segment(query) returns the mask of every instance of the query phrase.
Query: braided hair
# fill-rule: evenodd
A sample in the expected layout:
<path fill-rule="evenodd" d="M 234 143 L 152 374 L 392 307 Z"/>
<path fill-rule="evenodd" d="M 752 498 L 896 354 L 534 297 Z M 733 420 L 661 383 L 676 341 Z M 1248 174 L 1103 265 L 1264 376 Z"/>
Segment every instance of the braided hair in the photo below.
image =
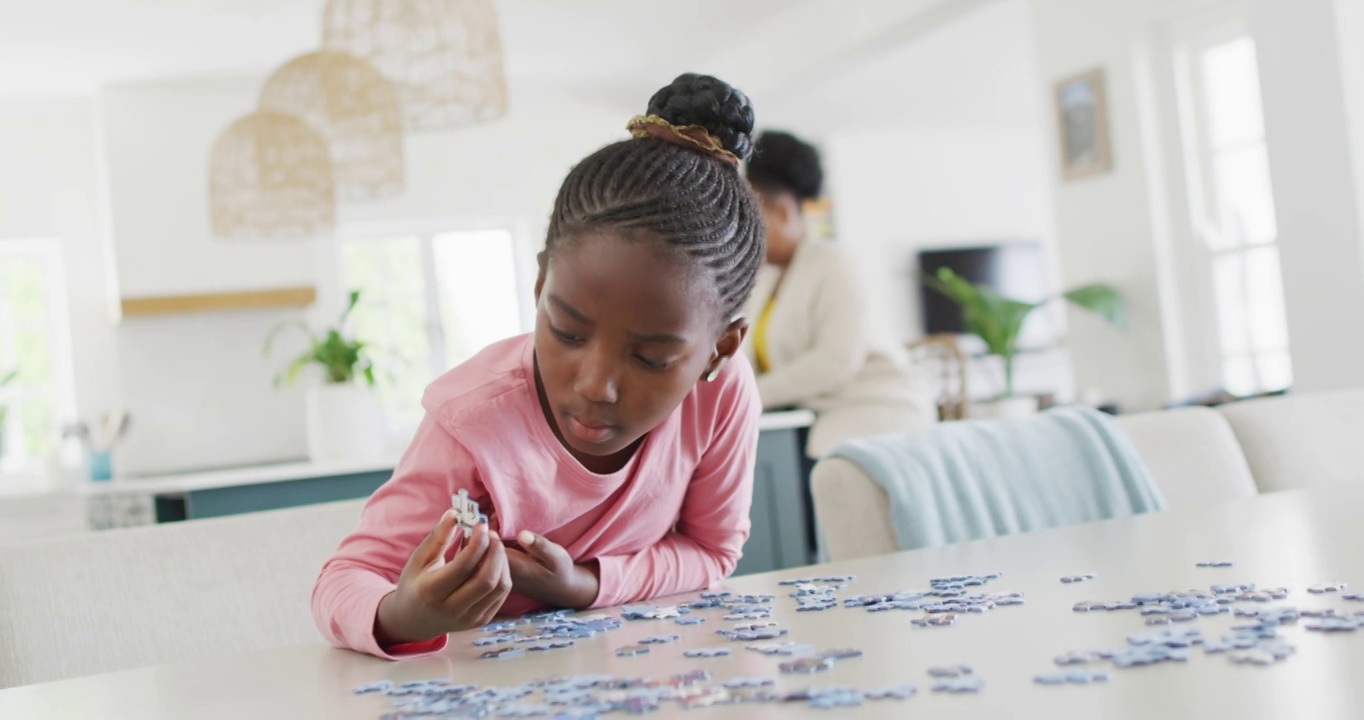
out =
<path fill-rule="evenodd" d="M 611 230 L 631 239 L 654 240 L 665 244 L 682 258 L 710 275 L 725 322 L 735 319 L 749 298 L 764 254 L 764 235 L 760 210 L 749 186 L 732 162 L 652 136 L 616 142 L 593 153 L 572 169 L 559 190 L 549 224 L 545 252 L 550 259 L 562 244 L 591 231 Z M 752 154 L 753 109 L 746 95 L 715 77 L 685 73 L 653 95 L 647 110 L 674 125 L 700 125 L 741 160 Z"/>

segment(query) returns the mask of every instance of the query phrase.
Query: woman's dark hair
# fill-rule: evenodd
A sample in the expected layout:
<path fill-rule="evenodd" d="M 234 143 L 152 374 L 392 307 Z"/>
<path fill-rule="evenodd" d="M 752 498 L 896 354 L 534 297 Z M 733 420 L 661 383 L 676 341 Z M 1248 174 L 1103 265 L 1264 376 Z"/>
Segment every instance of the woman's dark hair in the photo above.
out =
<path fill-rule="evenodd" d="M 813 146 L 786 132 L 765 131 L 757 139 L 753 156 L 747 167 L 747 177 L 755 186 L 790 192 L 799 200 L 803 201 L 819 197 L 823 181 L 823 172 L 818 152 Z"/>
<path fill-rule="evenodd" d="M 546 254 L 551 257 L 563 241 L 587 232 L 609 229 L 640 240 L 657 239 L 706 270 L 712 276 L 726 322 L 736 317 L 749 298 L 764 254 L 764 233 L 757 201 L 734 163 L 692 147 L 681 146 L 652 136 L 613 143 L 588 156 L 570 171 L 556 198 L 546 241 Z M 751 154 L 754 113 L 748 98 L 740 91 L 713 77 L 686 73 L 653 95 L 646 111 L 678 126 L 699 125 L 724 144 L 724 148 L 742 160 Z"/>

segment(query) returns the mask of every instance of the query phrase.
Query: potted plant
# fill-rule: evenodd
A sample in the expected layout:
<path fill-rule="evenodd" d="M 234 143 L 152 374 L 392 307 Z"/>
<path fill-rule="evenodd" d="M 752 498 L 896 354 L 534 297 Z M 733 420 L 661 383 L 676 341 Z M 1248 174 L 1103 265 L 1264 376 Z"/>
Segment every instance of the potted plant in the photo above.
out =
<path fill-rule="evenodd" d="M 964 328 L 982 339 L 989 354 L 1001 358 L 1004 375 L 1004 393 L 984 406 L 974 404 L 970 414 L 977 417 L 1010 415 L 1036 411 L 1035 398 L 1015 398 L 1014 393 L 1014 361 L 1018 350 L 1017 342 L 1025 321 L 1030 312 L 1058 298 L 1051 297 L 1032 303 L 1006 298 L 962 278 L 947 268 L 940 268 L 937 275 L 924 278 L 927 285 L 955 302 L 961 309 Z M 1077 306 L 1095 313 L 1116 328 L 1125 330 L 1127 309 L 1124 295 L 1108 284 L 1090 284 L 1070 290 L 1059 296 Z"/>
<path fill-rule="evenodd" d="M 384 430 L 382 407 L 374 390 L 374 367 L 366 343 L 347 335 L 347 323 L 361 296 L 360 291 L 351 291 L 347 305 L 335 326 L 316 333 L 301 322 L 280 324 L 267 335 L 264 352 L 268 358 L 274 342 L 282 330 L 298 329 L 305 335 L 308 347 L 274 377 L 275 387 L 292 386 L 309 368 L 320 369 L 324 382 L 308 389 L 305 399 L 309 458 L 316 463 L 382 457 L 387 449 Z"/>

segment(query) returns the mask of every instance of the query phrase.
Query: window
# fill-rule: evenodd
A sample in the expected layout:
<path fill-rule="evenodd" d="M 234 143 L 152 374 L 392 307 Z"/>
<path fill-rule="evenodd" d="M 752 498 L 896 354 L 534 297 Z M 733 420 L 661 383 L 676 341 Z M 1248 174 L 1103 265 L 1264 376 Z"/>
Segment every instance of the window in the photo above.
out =
<path fill-rule="evenodd" d="M 1242 32 L 1222 32 L 1184 47 L 1177 63 L 1184 91 L 1180 111 L 1187 147 L 1188 187 L 1194 234 L 1204 255 L 1208 276 L 1203 280 L 1211 295 L 1222 386 L 1231 393 L 1242 396 L 1288 388 L 1292 381 L 1288 334 L 1277 242 L 1277 230 L 1265 136 L 1254 41 Z"/>
<path fill-rule="evenodd" d="M 14 380 L 0 390 L 0 472 L 15 474 L 33 472 L 60 443 L 60 423 L 75 416 L 73 374 L 60 249 L 56 240 L 0 240 L 0 379 L 17 370 Z"/>
<path fill-rule="evenodd" d="M 370 344 L 376 359 L 376 384 L 387 411 L 390 428 L 396 432 L 410 431 L 422 418 L 421 397 L 426 386 L 440 374 L 468 359 L 487 345 L 525 331 L 521 311 L 530 298 L 518 269 L 523 266 L 515 232 L 508 228 L 407 233 L 353 238 L 341 243 L 341 270 L 345 287 L 362 291 L 362 299 L 353 317 L 355 335 Z"/>

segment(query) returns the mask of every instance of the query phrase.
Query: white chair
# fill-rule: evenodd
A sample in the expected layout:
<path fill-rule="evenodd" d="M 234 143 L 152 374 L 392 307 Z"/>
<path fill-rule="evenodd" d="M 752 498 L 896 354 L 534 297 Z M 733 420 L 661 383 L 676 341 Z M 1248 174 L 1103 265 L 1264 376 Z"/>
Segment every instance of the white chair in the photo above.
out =
<path fill-rule="evenodd" d="M 1256 486 L 1231 429 L 1219 414 L 1206 408 L 1189 408 L 1163 412 L 1118 417 L 1117 422 L 1126 432 L 1171 508 L 1203 505 L 1256 495 Z M 826 552 L 833 561 L 890 553 L 899 549 L 892 527 L 886 492 L 857 465 L 839 457 L 822 460 L 815 468 L 811 479 L 816 518 Z"/>
<path fill-rule="evenodd" d="M 1167 411 L 1118 416 L 1116 421 L 1130 439 L 1171 508 L 1203 506 L 1256 495 L 1257 490 L 1247 458 L 1228 423 L 1213 409 L 1193 407 Z"/>
<path fill-rule="evenodd" d="M 1364 481 L 1364 388 L 1332 392 L 1300 394 L 1249 401 L 1223 406 L 1217 409 L 1231 426 L 1249 462 L 1252 474 L 1261 492 L 1312 487 L 1336 483 Z"/>
<path fill-rule="evenodd" d="M 311 588 L 322 565 L 358 521 L 364 499 L 219 518 L 92 533 L 58 539 L 0 547 L 0 688 L 178 661 L 207 653 L 246 651 L 324 641 L 315 628 L 310 611 Z"/>

